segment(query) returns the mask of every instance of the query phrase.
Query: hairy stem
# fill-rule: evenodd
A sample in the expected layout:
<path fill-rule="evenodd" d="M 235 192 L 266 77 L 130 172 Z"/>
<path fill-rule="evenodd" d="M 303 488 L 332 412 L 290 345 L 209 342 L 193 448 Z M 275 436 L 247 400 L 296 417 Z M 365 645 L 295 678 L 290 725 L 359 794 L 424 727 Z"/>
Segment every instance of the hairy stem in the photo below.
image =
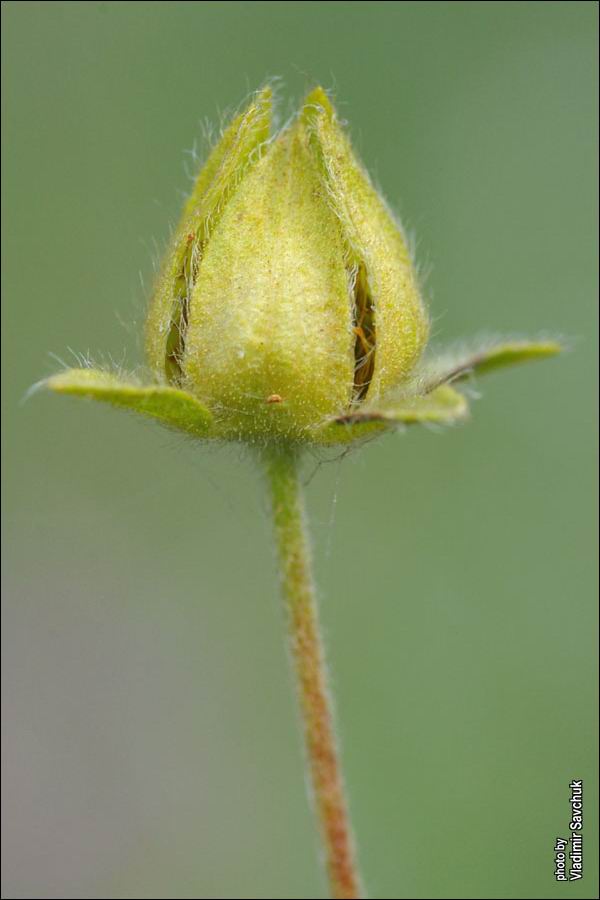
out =
<path fill-rule="evenodd" d="M 313 582 L 301 491 L 298 478 L 297 455 L 289 448 L 279 447 L 265 452 L 264 459 L 270 491 L 284 598 L 286 603 L 290 644 L 295 668 L 308 762 L 321 838 L 323 845 L 332 898 L 360 898 L 361 892 L 354 851 L 349 817 L 334 730 L 333 718 Z"/>

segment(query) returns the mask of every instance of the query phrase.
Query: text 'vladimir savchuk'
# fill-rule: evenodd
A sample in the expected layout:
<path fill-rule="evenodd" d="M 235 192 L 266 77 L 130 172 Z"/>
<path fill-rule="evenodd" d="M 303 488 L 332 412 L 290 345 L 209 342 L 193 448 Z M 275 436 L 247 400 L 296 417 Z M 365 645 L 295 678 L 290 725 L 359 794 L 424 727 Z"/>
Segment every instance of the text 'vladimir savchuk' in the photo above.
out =
<path fill-rule="evenodd" d="M 570 801 L 571 809 L 571 819 L 569 823 L 570 837 L 566 838 L 557 837 L 554 850 L 555 854 L 555 869 L 554 873 L 556 881 L 575 881 L 583 878 L 583 780 L 574 780 L 570 782 L 571 796 Z"/>

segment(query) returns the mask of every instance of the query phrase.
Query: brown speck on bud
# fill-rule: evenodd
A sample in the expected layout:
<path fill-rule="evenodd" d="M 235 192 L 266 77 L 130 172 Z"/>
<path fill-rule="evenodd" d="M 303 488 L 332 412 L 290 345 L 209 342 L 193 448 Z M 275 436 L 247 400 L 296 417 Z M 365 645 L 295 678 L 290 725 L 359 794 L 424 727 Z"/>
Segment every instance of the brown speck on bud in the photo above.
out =
<path fill-rule="evenodd" d="M 278 394 L 270 394 L 266 399 L 266 403 L 269 404 L 275 404 L 283 402 L 283 398 Z"/>

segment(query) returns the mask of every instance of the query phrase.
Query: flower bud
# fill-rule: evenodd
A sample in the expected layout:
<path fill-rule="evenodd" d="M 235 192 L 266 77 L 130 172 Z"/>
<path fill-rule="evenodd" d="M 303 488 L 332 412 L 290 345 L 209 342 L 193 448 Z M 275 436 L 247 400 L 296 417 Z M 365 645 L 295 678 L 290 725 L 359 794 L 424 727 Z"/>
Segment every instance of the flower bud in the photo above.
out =
<path fill-rule="evenodd" d="M 153 378 L 85 366 L 61 372 L 39 383 L 59 393 L 89 398 L 138 413 L 196 438 L 266 444 L 283 441 L 324 446 L 352 444 L 407 424 L 452 424 L 468 416 L 468 400 L 455 386 L 467 378 L 518 363 L 554 355 L 562 349 L 559 341 L 518 339 L 478 342 L 469 349 L 419 358 L 428 336 L 428 321 L 420 297 L 415 272 L 403 233 L 357 160 L 327 96 L 319 87 L 311 93 L 294 121 L 270 138 L 271 91 L 262 89 L 223 134 L 200 173 L 168 251 L 149 312 L 146 329 L 146 347 Z"/>
<path fill-rule="evenodd" d="M 223 438 L 280 437 L 299 441 L 325 420 L 357 412 L 408 379 L 426 342 L 428 327 L 405 237 L 358 162 L 324 91 L 314 90 L 293 122 L 269 141 L 270 91 L 266 89 L 257 94 L 246 111 L 235 119 L 216 146 L 200 174 L 169 251 L 147 321 L 147 354 L 158 380 L 189 392 L 209 409 Z"/>

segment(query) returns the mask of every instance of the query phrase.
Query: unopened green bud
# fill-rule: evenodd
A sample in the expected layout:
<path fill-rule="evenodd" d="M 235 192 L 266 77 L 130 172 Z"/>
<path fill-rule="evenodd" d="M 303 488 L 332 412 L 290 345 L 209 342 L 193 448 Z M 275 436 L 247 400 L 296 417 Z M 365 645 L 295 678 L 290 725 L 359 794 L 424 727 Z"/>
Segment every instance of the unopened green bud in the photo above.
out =
<path fill-rule="evenodd" d="M 321 445 L 349 444 L 407 423 L 449 424 L 467 417 L 467 399 L 454 385 L 470 375 L 557 353 L 561 347 L 555 340 L 481 342 L 469 350 L 421 358 L 428 335 L 428 319 L 421 300 L 415 271 L 403 232 L 357 160 L 327 96 L 321 88 L 314 89 L 293 121 L 275 136 L 270 135 L 271 93 L 267 87 L 229 125 L 201 170 L 170 245 L 151 304 L 146 327 L 146 348 L 153 379 L 90 368 L 70 369 L 42 382 L 57 392 L 87 397 L 128 409 L 199 438 L 265 444 L 284 441 Z"/>
<path fill-rule="evenodd" d="M 278 435 L 298 439 L 327 418 L 344 415 L 401 383 L 413 369 L 427 336 L 427 322 L 405 238 L 355 158 L 324 91 L 316 89 L 293 122 L 268 143 L 269 91 L 262 91 L 226 132 L 202 171 L 173 242 L 148 319 L 148 356 L 158 377 L 193 394 L 212 411 L 224 436 Z"/>

